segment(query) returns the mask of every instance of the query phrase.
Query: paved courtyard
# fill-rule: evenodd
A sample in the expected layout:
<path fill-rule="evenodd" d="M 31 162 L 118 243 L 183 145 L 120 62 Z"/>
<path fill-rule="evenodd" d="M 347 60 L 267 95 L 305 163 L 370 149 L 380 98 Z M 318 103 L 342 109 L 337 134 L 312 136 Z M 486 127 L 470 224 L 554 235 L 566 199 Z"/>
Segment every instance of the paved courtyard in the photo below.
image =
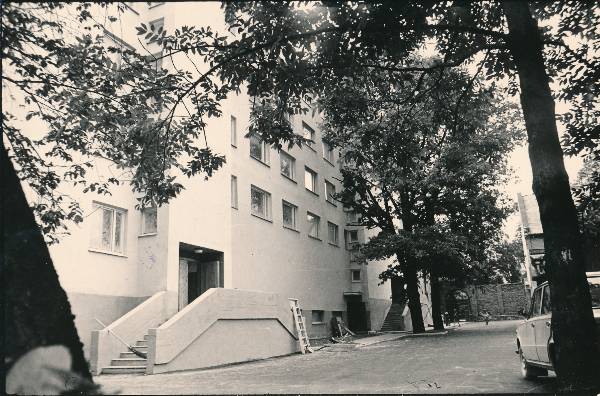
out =
<path fill-rule="evenodd" d="M 554 392 L 556 379 L 552 376 L 531 381 L 521 380 L 518 358 L 514 351 L 514 331 L 518 321 L 491 322 L 488 326 L 481 323 L 468 323 L 445 334 L 429 334 L 425 336 L 401 338 L 378 343 L 351 348 L 345 346 L 326 348 L 309 355 L 296 355 L 211 369 L 148 376 L 142 375 L 105 375 L 94 378 L 109 393 L 118 391 L 125 394 L 212 394 L 261 393 L 508 393 L 541 393 Z"/>

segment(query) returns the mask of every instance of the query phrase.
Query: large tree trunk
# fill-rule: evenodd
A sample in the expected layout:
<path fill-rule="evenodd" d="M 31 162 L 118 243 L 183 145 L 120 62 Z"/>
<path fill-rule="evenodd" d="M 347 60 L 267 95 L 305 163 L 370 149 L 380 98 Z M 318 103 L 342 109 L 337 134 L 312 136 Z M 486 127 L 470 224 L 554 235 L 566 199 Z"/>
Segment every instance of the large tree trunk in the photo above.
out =
<path fill-rule="evenodd" d="M 411 321 L 413 329 L 413 333 L 421 333 L 425 332 L 425 328 L 423 318 L 420 298 L 420 294 L 418 288 L 419 280 L 415 266 L 406 260 L 402 259 L 400 255 L 396 255 L 398 260 L 401 265 L 402 270 L 406 284 L 406 292 L 409 310 L 411 314 Z"/>
<path fill-rule="evenodd" d="M 403 278 L 398 276 L 393 276 L 390 280 L 391 286 L 392 304 L 404 304 L 406 301 L 406 293 L 404 288 L 405 284 Z"/>
<path fill-rule="evenodd" d="M 47 247 L 40 229 L 36 223 L 12 164 L 8 157 L 4 144 L 0 142 L 0 163 L 2 175 L 0 213 L 2 217 L 4 262 L 1 270 L 4 283 L 4 336 L 5 374 L 20 356 L 37 347 L 53 345 L 62 345 L 69 349 L 72 359 L 72 370 L 91 381 L 91 376 L 85 360 L 81 343 L 74 325 L 74 318 L 66 295 L 60 285 Z"/>
<path fill-rule="evenodd" d="M 433 325 L 435 330 L 444 330 L 444 323 L 441 310 L 441 288 L 438 275 L 433 269 L 430 273 L 431 296 Z"/>
<path fill-rule="evenodd" d="M 595 334 L 590 294 L 586 279 L 575 207 L 572 198 L 567 174 L 564 167 L 563 156 L 556 127 L 554 102 L 551 92 L 542 54 L 542 44 L 537 24 L 531 14 L 527 2 L 505 1 L 503 6 L 509 29 L 509 49 L 518 71 L 521 93 L 520 97 L 528 135 L 529 153 L 533 174 L 533 187 L 539 206 L 545 245 L 545 266 L 552 297 L 552 328 L 554 340 L 554 362 L 558 377 L 563 386 L 576 387 L 598 380 L 598 355 L 594 346 Z"/>

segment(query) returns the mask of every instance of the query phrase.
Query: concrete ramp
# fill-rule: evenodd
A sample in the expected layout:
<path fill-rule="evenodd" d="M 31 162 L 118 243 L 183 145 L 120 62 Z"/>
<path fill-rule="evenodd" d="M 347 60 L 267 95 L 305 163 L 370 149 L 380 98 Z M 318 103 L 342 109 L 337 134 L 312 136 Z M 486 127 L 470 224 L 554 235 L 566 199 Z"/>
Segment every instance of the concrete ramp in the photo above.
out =
<path fill-rule="evenodd" d="M 146 373 L 151 374 L 211 367 L 296 353 L 299 349 L 292 316 L 288 300 L 276 294 L 245 290 L 215 288 L 207 291 L 159 327 L 149 330 L 148 339 L 148 361 Z"/>

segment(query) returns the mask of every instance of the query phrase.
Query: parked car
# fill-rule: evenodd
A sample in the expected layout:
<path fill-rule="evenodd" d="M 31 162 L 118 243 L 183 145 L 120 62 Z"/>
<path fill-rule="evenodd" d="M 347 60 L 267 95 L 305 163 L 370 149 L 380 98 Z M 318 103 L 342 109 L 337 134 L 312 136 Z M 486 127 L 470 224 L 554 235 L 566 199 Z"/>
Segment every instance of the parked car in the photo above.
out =
<path fill-rule="evenodd" d="M 551 299 L 549 285 L 545 282 L 536 288 L 532 295 L 530 307 L 526 320 L 518 325 L 516 330 L 517 344 L 517 352 L 520 358 L 522 376 L 529 379 L 539 376 L 547 375 L 548 370 L 554 370 L 553 364 L 554 360 L 554 342 L 551 329 Z M 596 322 L 597 336 L 600 340 L 600 272 L 586 272 L 592 298 L 593 313 Z"/>

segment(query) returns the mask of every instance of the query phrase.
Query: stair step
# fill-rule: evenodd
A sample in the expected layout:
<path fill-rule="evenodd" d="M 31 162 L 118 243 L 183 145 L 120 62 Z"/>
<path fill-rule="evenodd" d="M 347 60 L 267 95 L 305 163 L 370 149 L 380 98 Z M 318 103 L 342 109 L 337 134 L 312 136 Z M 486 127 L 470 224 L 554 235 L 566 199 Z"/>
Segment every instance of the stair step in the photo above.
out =
<path fill-rule="evenodd" d="M 110 366 L 102 369 L 102 374 L 117 374 L 138 373 L 145 373 L 147 367 L 143 366 Z"/>
<path fill-rule="evenodd" d="M 118 366 L 116 367 L 127 366 L 144 366 L 144 368 L 147 364 L 147 359 L 143 359 L 138 357 L 133 357 L 131 358 L 122 358 L 112 359 L 111 362 L 111 366 L 113 367 Z"/>
<path fill-rule="evenodd" d="M 147 347 L 147 340 L 138 340 L 136 343 L 135 347 L 139 347 L 137 346 L 143 347 Z"/>
<path fill-rule="evenodd" d="M 143 337 L 143 339 L 147 341 L 149 338 L 149 334 L 145 334 Z"/>
<path fill-rule="evenodd" d="M 119 358 L 134 358 L 138 357 L 137 355 L 132 352 L 121 352 Z M 147 351 L 143 351 L 141 352 L 145 352 Z"/>

